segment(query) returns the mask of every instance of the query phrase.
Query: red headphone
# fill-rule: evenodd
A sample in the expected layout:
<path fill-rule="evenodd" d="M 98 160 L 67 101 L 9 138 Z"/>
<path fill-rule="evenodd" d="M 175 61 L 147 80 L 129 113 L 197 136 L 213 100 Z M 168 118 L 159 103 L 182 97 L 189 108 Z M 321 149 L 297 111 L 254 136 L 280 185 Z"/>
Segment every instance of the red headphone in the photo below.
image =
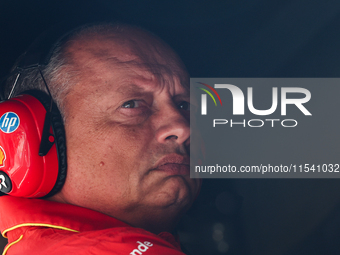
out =
<path fill-rule="evenodd" d="M 0 187 L 0 191 L 9 195 L 21 197 L 37 197 L 50 196 L 56 193 L 61 189 L 66 177 L 66 170 L 67 166 L 66 161 L 65 133 L 61 116 L 54 102 L 51 113 L 48 109 L 51 99 L 44 92 L 32 90 L 4 102 L 0 103 Z"/>
<path fill-rule="evenodd" d="M 0 103 L 0 192 L 10 195 L 20 197 L 34 198 L 51 196 L 57 193 L 62 187 L 65 181 L 67 165 L 66 158 L 66 151 L 65 132 L 61 115 L 56 105 L 53 101 L 51 95 L 37 90 L 30 90 Z M 50 57 L 56 46 L 60 42 L 55 35 L 45 34 L 44 37 L 40 38 L 33 43 L 21 59 L 15 71 L 8 76 L 16 74 L 19 76 L 24 70 L 33 68 L 37 69 L 40 73 L 48 91 L 48 87 L 40 70 L 40 66 L 45 66 L 49 61 Z M 52 48 L 45 46 L 57 41 Z M 17 78 L 12 88 L 15 89 Z M 60 37 L 65 38 L 69 33 Z"/>

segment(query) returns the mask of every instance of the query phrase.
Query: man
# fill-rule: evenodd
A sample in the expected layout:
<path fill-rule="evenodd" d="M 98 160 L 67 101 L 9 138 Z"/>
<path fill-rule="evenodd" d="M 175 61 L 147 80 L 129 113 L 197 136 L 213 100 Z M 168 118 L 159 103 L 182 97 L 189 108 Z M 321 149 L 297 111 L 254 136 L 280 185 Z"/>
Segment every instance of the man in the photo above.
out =
<path fill-rule="evenodd" d="M 99 25 L 84 28 L 73 33 L 53 54 L 50 62 L 43 72 L 53 96 L 63 116 L 66 134 L 67 156 L 67 175 L 65 184 L 59 193 L 46 200 L 18 198 L 7 196 L 1 198 L 1 232 L 10 239 L 6 254 L 143 254 L 183 254 L 173 236 L 167 232 L 171 232 L 183 213 L 188 209 L 196 197 L 200 187 L 200 180 L 189 178 L 189 149 L 190 141 L 189 118 L 189 78 L 182 63 L 176 54 L 163 41 L 151 34 L 138 28 L 122 25 Z M 19 88 L 18 93 L 27 88 Z"/>

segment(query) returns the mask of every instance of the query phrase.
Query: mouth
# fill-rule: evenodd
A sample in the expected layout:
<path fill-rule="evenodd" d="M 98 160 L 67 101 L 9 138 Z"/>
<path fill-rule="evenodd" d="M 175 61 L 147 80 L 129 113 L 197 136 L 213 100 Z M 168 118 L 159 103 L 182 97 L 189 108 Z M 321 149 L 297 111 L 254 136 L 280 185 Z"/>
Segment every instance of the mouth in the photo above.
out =
<path fill-rule="evenodd" d="M 174 153 L 170 154 L 163 157 L 157 162 L 156 167 L 151 170 L 160 171 L 161 171 L 169 175 L 190 175 L 190 159 L 188 155 L 184 156 Z"/>

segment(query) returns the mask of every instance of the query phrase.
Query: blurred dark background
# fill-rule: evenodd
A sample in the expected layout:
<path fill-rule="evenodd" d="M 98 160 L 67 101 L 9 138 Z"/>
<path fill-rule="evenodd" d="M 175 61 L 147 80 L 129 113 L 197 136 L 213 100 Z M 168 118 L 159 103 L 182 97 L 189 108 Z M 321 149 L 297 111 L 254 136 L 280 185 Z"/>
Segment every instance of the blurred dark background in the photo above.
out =
<path fill-rule="evenodd" d="M 7 75 L 16 58 L 24 51 L 37 36 L 54 25 L 62 22 L 65 27 L 80 23 L 99 21 L 121 21 L 141 26 L 155 33 L 171 45 L 183 59 L 192 77 L 340 77 L 340 2 L 335 0 L 295 0 L 275 1 L 271 0 L 235 1 L 220 0 L 202 1 L 159 1 L 151 0 L 115 1 L 109 0 L 83 1 L 0 0 L 0 77 Z M 216 179 L 204 181 L 201 193 L 193 207 L 182 220 L 178 229 L 181 240 L 186 250 L 192 254 L 269 255 L 299 255 L 340 254 L 340 179 L 307 180 L 279 179 L 244 179 L 240 180 Z"/>

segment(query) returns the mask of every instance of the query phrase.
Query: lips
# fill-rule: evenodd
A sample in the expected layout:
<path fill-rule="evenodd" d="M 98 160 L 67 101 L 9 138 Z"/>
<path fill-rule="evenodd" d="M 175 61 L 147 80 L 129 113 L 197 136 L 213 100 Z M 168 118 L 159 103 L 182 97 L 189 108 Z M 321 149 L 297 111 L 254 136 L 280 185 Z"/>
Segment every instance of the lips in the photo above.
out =
<path fill-rule="evenodd" d="M 160 171 L 164 172 L 170 175 L 190 175 L 190 159 L 188 156 L 184 156 L 177 154 L 173 153 L 175 154 L 171 154 L 167 155 L 160 159 L 156 166 L 153 170 Z"/>

